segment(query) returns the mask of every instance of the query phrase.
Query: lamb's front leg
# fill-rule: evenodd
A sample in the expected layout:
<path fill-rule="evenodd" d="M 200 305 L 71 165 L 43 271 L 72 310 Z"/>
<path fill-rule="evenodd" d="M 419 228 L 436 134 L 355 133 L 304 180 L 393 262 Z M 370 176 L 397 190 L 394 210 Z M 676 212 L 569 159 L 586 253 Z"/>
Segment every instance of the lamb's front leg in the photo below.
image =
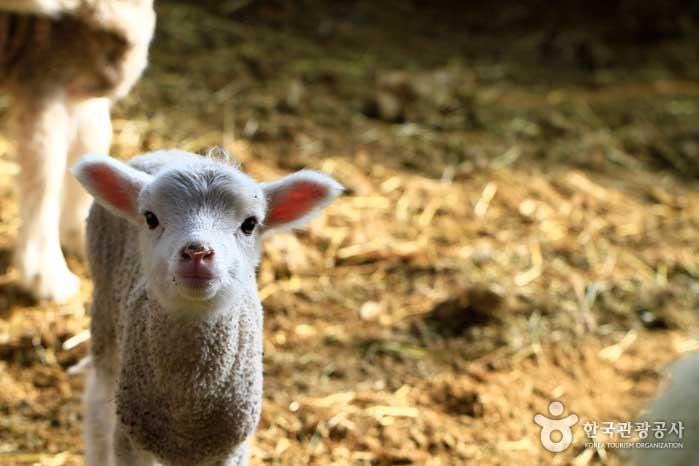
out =
<path fill-rule="evenodd" d="M 87 377 L 84 399 L 84 438 L 86 445 L 85 466 L 109 466 L 114 462 L 110 459 L 113 455 L 113 439 L 116 422 L 114 386 L 114 377 L 106 370 L 99 368 L 89 369 Z"/>
<path fill-rule="evenodd" d="M 38 298 L 64 302 L 79 290 L 79 278 L 69 271 L 60 246 L 59 229 L 63 176 L 65 172 L 69 140 L 74 129 L 68 109 L 62 94 L 41 97 L 17 96 L 13 110 L 19 163 L 21 170 L 17 184 L 21 223 L 14 260 L 20 276 L 20 283 Z"/>
<path fill-rule="evenodd" d="M 73 140 L 69 152 L 68 164 L 72 165 L 81 157 L 87 154 L 107 155 L 111 144 L 112 130 L 110 115 L 111 100 L 107 98 L 92 98 L 70 103 L 70 110 L 76 127 Z M 68 252 L 82 256 L 84 252 L 85 221 L 93 199 L 68 170 L 65 175 L 61 214 L 61 224 L 60 229 L 61 243 Z"/>
<path fill-rule="evenodd" d="M 114 438 L 114 461 L 113 466 L 161 466 L 152 454 L 135 446 L 121 427 L 117 425 Z"/>
<path fill-rule="evenodd" d="M 249 439 L 239 446 L 235 454 L 228 458 L 218 466 L 247 466 L 249 458 Z"/>

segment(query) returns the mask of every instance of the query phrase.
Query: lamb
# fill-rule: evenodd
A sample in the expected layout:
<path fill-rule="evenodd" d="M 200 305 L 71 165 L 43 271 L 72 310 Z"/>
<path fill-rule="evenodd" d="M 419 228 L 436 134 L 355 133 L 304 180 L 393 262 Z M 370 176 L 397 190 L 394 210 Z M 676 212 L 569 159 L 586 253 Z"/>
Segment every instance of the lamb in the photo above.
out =
<path fill-rule="evenodd" d="M 93 280 L 91 369 L 85 394 L 86 465 L 91 466 L 192 465 L 247 465 L 247 439 L 254 431 L 259 420 L 262 392 L 262 308 L 257 294 L 256 269 L 260 259 L 262 238 L 280 230 L 303 226 L 344 189 L 331 177 L 308 169 L 271 182 L 258 184 L 238 169 L 214 156 L 200 156 L 172 149 L 138 156 L 126 164 L 105 156 L 87 156 L 72 168 L 75 176 L 96 199 L 87 221 L 87 256 Z"/>
<path fill-rule="evenodd" d="M 60 245 L 70 252 L 81 255 L 84 250 L 84 223 L 92 200 L 67 171 L 67 167 L 87 152 L 108 153 L 111 140 L 110 106 L 114 100 L 126 95 L 146 67 L 148 50 L 155 23 L 153 0 L 0 0 L 0 90 L 13 96 L 10 117 L 13 123 L 21 173 L 18 182 L 21 223 L 13 262 L 19 274 L 19 284 L 38 298 L 64 303 L 79 290 L 79 279 L 68 268 Z"/>

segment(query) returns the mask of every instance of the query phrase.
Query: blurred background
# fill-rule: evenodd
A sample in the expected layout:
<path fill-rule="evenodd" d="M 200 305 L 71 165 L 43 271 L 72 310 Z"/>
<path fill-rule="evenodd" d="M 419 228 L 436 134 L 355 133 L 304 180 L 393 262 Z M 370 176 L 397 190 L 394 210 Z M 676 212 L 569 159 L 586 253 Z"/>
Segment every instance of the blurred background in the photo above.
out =
<path fill-rule="evenodd" d="M 114 108 L 113 155 L 125 160 L 145 151 L 173 147 L 199 152 L 218 144 L 231 151 L 254 177 L 263 181 L 307 166 L 324 170 L 346 185 L 349 191 L 306 231 L 270 239 L 259 274 L 265 317 L 265 398 L 262 419 L 254 441 L 251 464 L 586 465 L 627 465 L 623 451 L 585 449 L 582 428 L 570 449 L 555 455 L 543 449 L 533 417 L 557 398 L 582 421 L 632 421 L 658 389 L 666 363 L 697 348 L 695 319 L 699 298 L 699 3 L 675 0 L 427 2 L 212 0 L 204 1 L 157 0 L 158 28 L 152 47 L 150 68 L 131 94 Z M 14 271 L 9 265 L 18 223 L 12 180 L 18 169 L 6 128 L 9 96 L 0 99 L 0 464 L 82 465 L 81 406 L 83 376 L 68 376 L 65 370 L 86 355 L 90 281 L 83 261 L 70 257 L 70 266 L 84 277 L 82 295 L 66 306 L 34 302 L 14 285 Z"/>

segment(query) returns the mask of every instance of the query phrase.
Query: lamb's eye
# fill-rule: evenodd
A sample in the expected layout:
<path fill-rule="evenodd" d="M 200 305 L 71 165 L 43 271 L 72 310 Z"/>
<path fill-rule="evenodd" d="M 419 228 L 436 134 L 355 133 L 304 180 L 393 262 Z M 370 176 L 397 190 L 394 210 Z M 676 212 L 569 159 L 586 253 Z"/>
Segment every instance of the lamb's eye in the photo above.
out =
<path fill-rule="evenodd" d="M 147 211 L 145 212 L 144 213 L 145 219 L 147 224 L 150 229 L 154 229 L 159 225 L 159 221 L 157 217 L 152 212 L 148 211 Z"/>
<path fill-rule="evenodd" d="M 252 216 L 245 219 L 240 228 L 241 228 L 242 232 L 247 235 L 250 235 L 253 231 L 258 222 L 256 218 L 257 217 Z"/>

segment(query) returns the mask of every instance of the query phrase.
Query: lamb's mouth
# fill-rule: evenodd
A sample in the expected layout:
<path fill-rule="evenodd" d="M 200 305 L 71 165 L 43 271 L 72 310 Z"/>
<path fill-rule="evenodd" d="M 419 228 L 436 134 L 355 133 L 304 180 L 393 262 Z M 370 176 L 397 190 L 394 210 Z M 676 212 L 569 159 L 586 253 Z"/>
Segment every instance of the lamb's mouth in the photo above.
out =
<path fill-rule="evenodd" d="M 220 283 L 220 277 L 209 275 L 177 275 L 175 278 L 175 282 L 185 295 L 192 297 L 205 297 L 215 291 Z"/>

